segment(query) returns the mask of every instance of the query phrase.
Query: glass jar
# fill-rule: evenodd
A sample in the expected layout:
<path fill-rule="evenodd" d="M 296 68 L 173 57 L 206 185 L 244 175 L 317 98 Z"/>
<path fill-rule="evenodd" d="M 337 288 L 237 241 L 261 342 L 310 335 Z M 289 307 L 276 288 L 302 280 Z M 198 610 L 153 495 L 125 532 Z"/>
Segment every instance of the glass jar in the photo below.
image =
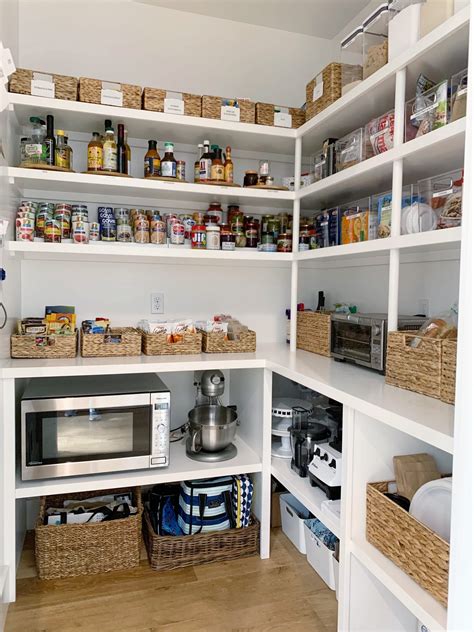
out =
<path fill-rule="evenodd" d="M 245 187 L 255 186 L 257 185 L 259 181 L 259 177 L 256 171 L 250 171 L 250 170 L 245 172 L 244 180 L 243 185 Z"/>
<path fill-rule="evenodd" d="M 220 250 L 220 226 L 213 223 L 211 223 L 206 226 L 206 250 Z"/>
<path fill-rule="evenodd" d="M 292 251 L 292 238 L 290 233 L 282 233 L 278 236 L 277 247 L 277 252 L 283 252 L 287 253 Z"/>
<path fill-rule="evenodd" d="M 216 217 L 218 221 L 217 220 L 218 225 L 223 223 L 223 210 L 220 203 L 218 202 L 212 202 L 209 206 L 207 213 L 207 216 L 211 216 Z"/>
<path fill-rule="evenodd" d="M 243 214 L 240 210 L 240 207 L 237 205 L 228 205 L 227 214 L 227 221 L 231 226 L 233 223 L 233 218 L 236 216 L 242 216 L 243 218 Z"/>
<path fill-rule="evenodd" d="M 253 248 L 257 248 L 259 239 L 259 221 L 251 219 L 246 222 L 245 227 L 246 247 Z"/>
<path fill-rule="evenodd" d="M 236 240 L 235 236 L 232 232 L 229 224 L 224 224 L 221 228 L 220 241 L 221 239 L 221 249 L 224 250 L 231 251 L 235 250 L 236 244 Z"/>

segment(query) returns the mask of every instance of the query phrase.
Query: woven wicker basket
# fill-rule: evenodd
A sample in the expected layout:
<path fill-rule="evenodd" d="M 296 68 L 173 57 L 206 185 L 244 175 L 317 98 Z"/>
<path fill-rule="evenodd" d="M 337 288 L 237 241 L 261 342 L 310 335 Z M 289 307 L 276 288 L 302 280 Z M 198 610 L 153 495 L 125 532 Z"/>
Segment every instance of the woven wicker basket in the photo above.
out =
<path fill-rule="evenodd" d="M 81 355 L 84 357 L 112 357 L 135 356 L 141 355 L 141 334 L 139 330 L 134 328 L 112 328 L 109 334 L 87 334 L 81 333 Z M 115 342 L 110 339 L 110 336 L 115 337 L 120 337 L 119 341 Z"/>
<path fill-rule="evenodd" d="M 11 336 L 11 358 L 17 358 L 42 359 L 53 358 L 75 358 L 77 354 L 77 342 L 78 336 L 76 331 L 75 335 L 65 335 L 53 334 L 46 336 L 24 335 L 15 334 Z"/>
<path fill-rule="evenodd" d="M 250 525 L 244 528 L 183 536 L 160 536 L 155 533 L 151 524 L 147 511 L 144 511 L 143 536 L 151 568 L 155 570 L 169 570 L 194 565 L 235 559 L 256 554 L 259 548 L 259 541 L 260 525 L 257 519 L 252 516 Z"/>
<path fill-rule="evenodd" d="M 107 493 L 117 493 L 125 490 L 108 490 L 74 493 L 56 496 L 41 497 L 39 514 L 35 529 L 35 555 L 39 579 L 53 579 L 95 574 L 138 567 L 140 554 L 142 515 L 143 511 L 140 488 L 132 488 L 132 501 L 138 510 L 137 514 L 130 517 L 107 522 L 86 524 L 44 525 L 44 518 L 47 507 L 61 507 L 66 499 L 82 499 Z"/>
<path fill-rule="evenodd" d="M 275 124 L 275 108 L 279 108 L 284 106 L 276 106 L 273 104 L 257 102 L 256 105 L 256 123 L 261 125 L 274 126 Z M 285 109 L 291 117 L 291 128 L 297 128 L 305 123 L 305 111 L 300 108 L 286 107 Z"/>
<path fill-rule="evenodd" d="M 200 354 L 202 346 L 202 333 L 185 333 L 181 342 L 167 342 L 167 334 L 151 334 L 142 332 L 142 350 L 145 355 L 153 356 L 158 355 L 173 355 L 196 354 Z"/>
<path fill-rule="evenodd" d="M 307 84 L 306 89 L 306 119 L 307 121 L 336 101 L 341 97 L 342 83 L 342 67 L 340 63 L 331 63 L 324 68 L 320 73 Z M 318 78 L 320 83 L 321 75 L 322 75 L 323 88 L 321 96 L 313 101 L 314 91 Z"/>
<path fill-rule="evenodd" d="M 17 69 L 11 76 L 9 82 L 9 91 L 15 93 L 31 95 L 31 83 L 34 78 L 35 73 L 43 74 L 50 74 L 55 87 L 55 98 L 76 101 L 78 94 L 78 80 L 74 77 L 47 73 L 25 69 Z"/>
<path fill-rule="evenodd" d="M 442 347 L 441 382 L 440 395 L 441 400 L 450 404 L 455 404 L 456 371 L 457 341 L 453 340 L 444 340 Z"/>
<path fill-rule="evenodd" d="M 202 332 L 202 351 L 206 353 L 251 353 L 256 351 L 256 332 L 248 330 L 248 332 L 241 335 L 239 340 L 226 340 L 225 334 L 221 333 L 210 333 Z"/>
<path fill-rule="evenodd" d="M 419 522 L 406 511 L 383 494 L 388 491 L 388 482 L 380 482 L 367 484 L 367 500 L 366 533 L 367 540 L 445 606 L 447 605 L 449 558 L 449 544 L 428 528 Z"/>
<path fill-rule="evenodd" d="M 141 99 L 142 89 L 140 86 L 122 83 L 110 82 L 104 82 L 101 80 L 81 77 L 79 80 L 79 101 L 91 103 L 101 104 L 101 92 L 103 87 L 103 83 L 112 83 L 122 92 L 123 98 L 122 107 L 137 109 L 141 109 Z"/>
<path fill-rule="evenodd" d="M 213 96 L 202 96 L 202 117 L 214 119 L 221 119 L 221 112 L 222 98 Z M 240 122 L 251 123 L 255 123 L 255 102 L 247 99 L 237 99 L 240 110 Z"/>
<path fill-rule="evenodd" d="M 297 314 L 297 348 L 328 357 L 331 355 L 331 312 L 327 311 L 311 312 L 304 311 Z"/>
<path fill-rule="evenodd" d="M 145 86 L 142 97 L 143 109 L 153 111 L 164 112 L 165 100 L 168 90 L 146 87 Z M 201 116 L 201 96 L 183 92 L 184 93 L 180 93 L 182 101 L 184 102 L 184 115 L 199 117 Z"/>

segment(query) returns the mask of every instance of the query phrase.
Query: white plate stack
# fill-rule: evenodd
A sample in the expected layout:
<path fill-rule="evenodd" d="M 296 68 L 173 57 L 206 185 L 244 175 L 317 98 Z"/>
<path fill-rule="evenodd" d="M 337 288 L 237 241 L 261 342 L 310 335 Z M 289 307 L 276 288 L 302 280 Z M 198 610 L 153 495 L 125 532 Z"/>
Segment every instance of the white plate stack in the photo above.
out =
<path fill-rule="evenodd" d="M 292 398 L 274 398 L 272 402 L 272 456 L 277 458 L 292 459 L 292 454 L 290 436 L 290 428 L 292 424 L 294 408 L 303 408 L 310 413 L 314 410 L 312 404 L 307 400 Z"/>

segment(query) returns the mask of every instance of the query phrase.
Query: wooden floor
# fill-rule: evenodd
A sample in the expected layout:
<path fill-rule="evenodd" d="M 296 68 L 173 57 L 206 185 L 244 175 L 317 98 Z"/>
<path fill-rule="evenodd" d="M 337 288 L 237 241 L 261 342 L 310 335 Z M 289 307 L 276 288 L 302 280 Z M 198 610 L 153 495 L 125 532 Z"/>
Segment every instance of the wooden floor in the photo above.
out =
<path fill-rule="evenodd" d="M 59 580 L 39 581 L 36 576 L 31 536 L 26 543 L 19 571 L 17 587 L 17 601 L 9 607 L 5 632 L 234 632 L 257 631 L 336 632 L 337 602 L 334 595 L 278 528 L 272 532 L 272 555 L 268 561 L 255 557 L 163 572 L 153 572 L 145 558 L 135 570 L 95 576 Z"/>

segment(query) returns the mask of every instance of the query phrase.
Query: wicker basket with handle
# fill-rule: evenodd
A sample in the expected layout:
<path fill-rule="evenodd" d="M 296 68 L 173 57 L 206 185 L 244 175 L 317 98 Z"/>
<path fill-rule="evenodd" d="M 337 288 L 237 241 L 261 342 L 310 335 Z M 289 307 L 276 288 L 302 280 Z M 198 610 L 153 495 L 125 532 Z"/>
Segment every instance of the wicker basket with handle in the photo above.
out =
<path fill-rule="evenodd" d="M 165 99 L 170 98 L 175 98 L 181 100 L 183 103 L 184 110 L 183 114 L 188 116 L 201 117 L 201 97 L 202 96 L 184 92 L 180 93 L 172 92 L 162 89 L 145 87 L 143 91 L 143 109 L 151 111 L 161 112 L 165 112 Z"/>
<path fill-rule="evenodd" d="M 11 76 L 9 82 L 9 91 L 15 93 L 31 95 L 32 85 L 32 81 L 36 78 L 40 78 L 46 74 L 51 80 L 54 85 L 54 97 L 60 99 L 76 101 L 78 96 L 78 80 L 74 77 L 56 74 L 46 73 L 44 72 L 18 68 Z"/>
<path fill-rule="evenodd" d="M 67 334 L 52 334 L 43 336 L 12 334 L 11 339 L 10 351 L 12 358 L 39 359 L 58 358 L 75 358 L 77 354 L 77 343 L 78 335 L 76 330 L 75 335 Z"/>
<path fill-rule="evenodd" d="M 167 570 L 213 562 L 231 560 L 258 553 L 259 543 L 260 524 L 256 518 L 252 516 L 251 521 L 248 527 L 198 534 L 178 536 L 161 536 L 156 534 L 153 528 L 147 511 L 145 509 L 143 524 L 143 535 L 151 568 L 155 570 Z"/>
<path fill-rule="evenodd" d="M 135 328 L 127 327 L 125 328 L 112 328 L 107 334 L 87 333 L 81 332 L 81 355 L 84 357 L 112 357 L 135 356 L 141 355 L 141 334 L 139 330 Z"/>
<path fill-rule="evenodd" d="M 446 607 L 447 603 L 449 560 L 449 544 L 428 528 L 414 518 L 405 510 L 384 495 L 388 490 L 389 482 L 377 482 L 367 484 L 367 497 L 366 534 L 367 540 Z"/>
<path fill-rule="evenodd" d="M 330 63 L 315 77 L 306 85 L 306 119 L 307 121 L 336 101 L 341 97 L 342 92 L 342 67 L 340 63 Z M 315 88 L 321 84 L 321 89 L 315 91 Z"/>
<path fill-rule="evenodd" d="M 289 127 L 296 129 L 305 123 L 305 111 L 300 108 L 277 106 L 273 104 L 258 102 L 255 109 L 256 113 L 256 123 L 262 125 L 275 126 L 275 114 L 278 112 L 283 112 L 289 114 L 291 117 L 291 124 Z"/>
<path fill-rule="evenodd" d="M 306 311 L 297 313 L 297 348 L 328 357 L 331 355 L 331 312 L 327 311 L 318 311 L 314 312 Z"/>
<path fill-rule="evenodd" d="M 161 333 L 150 333 L 142 332 L 142 350 L 145 355 L 153 356 L 156 355 L 173 355 L 200 354 L 202 346 L 202 334 L 198 332 L 196 333 L 184 333 L 181 341 L 175 342 L 168 342 L 168 338 L 167 334 Z"/>
<path fill-rule="evenodd" d="M 202 332 L 202 350 L 206 353 L 251 353 L 256 351 L 256 333 L 250 330 L 247 332 L 241 334 L 238 340 L 228 340 L 225 333 L 212 333 Z"/>
<path fill-rule="evenodd" d="M 220 97 L 204 95 L 206 96 L 202 96 L 202 117 L 214 119 L 221 119 L 221 108 L 223 99 Z M 240 122 L 249 123 L 255 123 L 255 102 L 248 99 L 236 99 L 240 112 Z"/>
<path fill-rule="evenodd" d="M 112 89 L 122 93 L 122 104 L 117 103 L 113 105 L 121 105 L 121 107 L 137 109 L 141 109 L 141 101 L 142 87 L 130 84 L 104 81 L 95 79 L 81 77 L 79 80 L 79 100 L 83 102 L 101 104 L 102 102 L 102 89 Z"/>
<path fill-rule="evenodd" d="M 140 488 L 132 488 L 132 502 L 139 512 L 126 518 L 111 521 L 79 524 L 44 525 L 44 518 L 48 507 L 62 507 L 65 500 L 72 499 L 82 500 L 96 496 L 114 493 L 123 493 L 128 490 L 120 489 L 73 493 L 55 496 L 41 497 L 39 514 L 35 529 L 35 551 L 36 563 L 40 579 L 53 579 L 95 574 L 133 568 L 139 565 L 141 536 L 142 515 L 143 511 Z"/>
<path fill-rule="evenodd" d="M 444 340 L 442 346 L 441 382 L 440 395 L 441 400 L 450 404 L 455 404 L 456 371 L 457 341 L 453 340 Z"/>

